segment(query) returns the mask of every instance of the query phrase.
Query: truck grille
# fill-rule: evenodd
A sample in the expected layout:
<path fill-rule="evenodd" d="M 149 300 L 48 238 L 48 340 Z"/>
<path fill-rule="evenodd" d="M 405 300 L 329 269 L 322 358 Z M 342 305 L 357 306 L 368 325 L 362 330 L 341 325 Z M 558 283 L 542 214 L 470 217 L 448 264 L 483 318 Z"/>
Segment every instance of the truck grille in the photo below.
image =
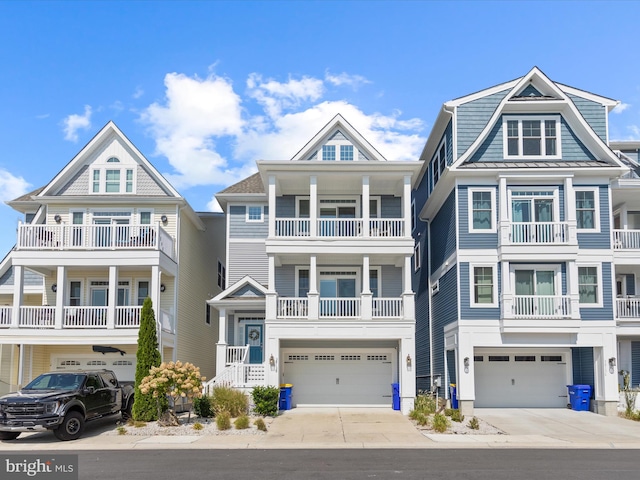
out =
<path fill-rule="evenodd" d="M 24 415 L 35 415 L 44 413 L 44 405 L 35 403 L 22 403 L 18 404 L 7 404 L 4 409 L 5 413 L 9 415 L 13 415 L 17 416 Z"/>

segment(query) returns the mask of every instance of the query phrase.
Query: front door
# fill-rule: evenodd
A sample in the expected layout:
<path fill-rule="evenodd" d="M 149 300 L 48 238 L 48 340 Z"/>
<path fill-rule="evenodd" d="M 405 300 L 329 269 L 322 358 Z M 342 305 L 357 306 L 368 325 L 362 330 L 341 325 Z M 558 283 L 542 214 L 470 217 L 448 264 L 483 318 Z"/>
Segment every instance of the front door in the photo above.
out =
<path fill-rule="evenodd" d="M 249 364 L 259 364 L 263 363 L 263 324 L 247 324 L 245 330 L 245 344 L 249 345 Z"/>

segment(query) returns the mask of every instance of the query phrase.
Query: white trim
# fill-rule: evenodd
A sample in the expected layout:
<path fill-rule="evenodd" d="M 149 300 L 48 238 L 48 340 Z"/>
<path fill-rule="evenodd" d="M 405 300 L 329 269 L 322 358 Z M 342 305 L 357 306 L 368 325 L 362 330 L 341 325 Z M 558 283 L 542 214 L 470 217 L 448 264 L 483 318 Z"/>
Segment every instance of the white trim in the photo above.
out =
<path fill-rule="evenodd" d="M 560 222 L 559 195 L 559 186 L 541 186 L 537 185 L 531 186 L 523 186 L 507 185 L 507 189 L 508 199 L 507 197 L 508 207 L 507 213 L 510 221 L 516 223 L 513 219 L 513 203 L 512 192 L 553 192 L 553 196 L 548 198 L 553 198 L 553 222 Z M 534 195 L 530 196 L 523 196 L 518 198 L 532 199 L 538 198 Z M 535 215 L 533 207 L 530 214 Z M 538 197 L 542 199 L 546 197 Z M 532 222 L 536 221 L 532 218 Z"/>
<path fill-rule="evenodd" d="M 421 267 L 422 260 L 421 257 L 421 247 L 419 239 L 415 244 L 414 249 L 414 272 L 417 272 Z"/>
<path fill-rule="evenodd" d="M 470 261 L 469 265 L 470 304 L 470 308 L 498 308 L 498 297 L 497 293 L 498 289 L 498 265 L 493 263 L 471 263 Z M 484 268 L 492 268 L 492 303 L 475 303 L 475 267 Z"/>
<path fill-rule="evenodd" d="M 502 117 L 503 141 L 503 155 L 506 160 L 513 159 L 522 159 L 541 160 L 558 159 L 562 159 L 561 142 L 561 119 L 560 115 L 516 115 L 504 114 Z M 522 121 L 533 120 L 540 121 L 540 143 L 541 155 L 524 155 Z M 508 154 L 508 132 L 507 121 L 518 121 L 518 155 L 513 155 Z M 545 125 L 545 121 L 554 121 L 556 133 L 556 153 L 548 156 L 545 152 L 546 148 Z"/>
<path fill-rule="evenodd" d="M 447 155 L 447 143 L 446 145 L 447 136 L 445 132 L 440 142 L 430 163 L 432 168 L 431 173 L 431 191 L 433 191 L 437 182 L 441 179 L 447 167 L 446 161 Z M 440 153 L 444 146 L 444 166 L 442 166 L 442 160 Z M 437 167 L 438 175 L 438 180 L 435 180 L 435 168 L 433 167 Z"/>
<path fill-rule="evenodd" d="M 135 220 L 138 225 L 154 225 L 154 208 L 137 208 L 135 216 Z M 144 213 L 150 213 L 150 223 L 148 224 L 142 224 L 141 221 L 141 214 Z"/>
<path fill-rule="evenodd" d="M 246 211 L 245 212 L 245 219 L 246 223 L 264 223 L 264 209 L 265 205 L 261 204 L 257 205 L 253 204 L 247 204 L 245 207 Z M 251 219 L 250 216 L 250 212 L 251 208 L 260 208 L 260 218 L 258 219 Z"/>
<path fill-rule="evenodd" d="M 310 218 L 311 216 L 311 206 L 310 197 L 311 196 L 308 195 L 304 196 L 296 196 L 295 199 L 295 218 Z M 309 217 L 300 217 L 300 202 L 301 200 L 305 200 L 309 201 Z"/>
<path fill-rule="evenodd" d="M 137 178 L 137 164 L 107 163 L 103 164 L 94 164 L 89 170 L 89 178 L 88 195 L 132 195 L 136 194 Z M 119 188 L 117 192 L 107 192 L 106 189 L 107 180 L 106 175 L 107 170 L 119 172 Z M 126 189 L 127 181 L 126 177 L 129 170 L 132 172 L 132 191 L 127 193 Z M 97 192 L 93 191 L 94 181 L 94 172 L 99 172 L 99 183 Z"/>
<path fill-rule="evenodd" d="M 467 187 L 468 197 L 468 229 L 469 233 L 493 233 L 497 232 L 496 219 L 497 214 L 496 201 L 496 191 L 495 187 Z M 491 195 L 491 224 L 489 229 L 477 229 L 473 227 L 473 192 L 489 192 Z"/>
<path fill-rule="evenodd" d="M 596 280 L 597 282 L 597 303 L 581 303 L 578 296 L 578 301 L 581 308 L 603 308 L 603 288 L 602 263 L 593 263 L 576 261 L 576 269 L 578 278 L 576 278 L 578 295 L 579 295 L 579 279 L 580 275 L 579 270 L 580 268 L 589 267 L 595 267 L 597 270 Z M 613 292 L 614 304 L 614 310 L 615 308 L 615 286 Z"/>
<path fill-rule="evenodd" d="M 295 267 L 294 282 L 294 289 L 295 297 L 298 298 L 300 297 L 299 290 L 299 271 L 302 270 L 307 270 L 309 273 L 309 283 L 310 281 L 311 270 L 310 265 L 296 265 Z"/>
<path fill-rule="evenodd" d="M 412 233 L 416 230 L 418 223 L 417 211 L 416 206 L 415 198 L 413 198 L 411 204 L 411 222 L 412 220 L 411 231 Z"/>
<path fill-rule="evenodd" d="M 594 228 L 580 228 L 577 224 L 577 229 L 578 233 L 600 233 L 601 229 L 600 222 L 600 206 L 599 187 L 595 186 L 592 187 L 574 186 L 573 190 L 574 198 L 574 204 L 576 207 L 576 222 L 577 220 L 577 199 L 576 192 L 581 191 L 590 191 L 594 192 Z"/>
<path fill-rule="evenodd" d="M 382 270 L 382 266 L 380 265 L 378 266 L 370 266 L 369 269 L 370 272 L 374 270 L 377 271 L 378 289 L 378 298 L 384 297 L 383 291 Z M 371 282 L 371 275 L 369 272 L 369 283 L 372 283 Z M 370 285 L 368 287 L 370 291 L 371 290 Z M 362 285 L 362 289 L 364 289 L 364 285 Z"/>
<path fill-rule="evenodd" d="M 68 278 L 67 281 L 65 296 L 65 303 L 67 306 L 71 306 L 70 302 L 71 296 L 70 298 L 71 290 L 71 282 L 80 282 L 80 289 L 79 306 L 86 306 L 85 297 L 85 283 L 83 278 Z"/>

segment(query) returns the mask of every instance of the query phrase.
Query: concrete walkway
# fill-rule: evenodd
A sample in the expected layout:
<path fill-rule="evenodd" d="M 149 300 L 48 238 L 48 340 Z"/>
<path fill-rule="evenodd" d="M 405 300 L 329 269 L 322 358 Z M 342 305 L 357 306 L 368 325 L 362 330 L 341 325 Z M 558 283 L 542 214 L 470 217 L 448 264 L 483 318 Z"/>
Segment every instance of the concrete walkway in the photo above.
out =
<path fill-rule="evenodd" d="M 267 434 L 239 434 L 164 436 L 108 435 L 115 428 L 112 421 L 88 428 L 81 440 L 61 443 L 49 432 L 22 435 L 17 441 L 0 442 L 0 449 L 4 451 L 64 451 L 91 450 L 148 449 L 299 449 L 332 448 L 340 449 L 377 448 L 587 448 L 627 448 L 640 449 L 640 423 L 613 417 L 605 417 L 589 412 L 579 412 L 562 409 L 476 409 L 476 416 L 506 433 L 499 435 L 477 435 L 429 434 L 417 430 L 408 418 L 388 408 L 301 408 L 290 410 L 269 421 Z"/>

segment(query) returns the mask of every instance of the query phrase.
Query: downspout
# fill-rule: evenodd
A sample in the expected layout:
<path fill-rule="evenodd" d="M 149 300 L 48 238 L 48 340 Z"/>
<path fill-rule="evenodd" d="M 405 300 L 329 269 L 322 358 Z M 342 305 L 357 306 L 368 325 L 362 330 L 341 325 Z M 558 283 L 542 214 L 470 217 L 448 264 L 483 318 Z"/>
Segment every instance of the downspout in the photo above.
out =
<path fill-rule="evenodd" d="M 433 348 L 433 339 L 432 316 L 432 298 L 433 292 L 431 282 L 431 245 L 430 243 L 431 233 L 430 229 L 431 225 L 430 220 L 426 220 L 427 226 L 426 231 L 427 233 L 425 241 L 427 242 L 427 268 L 428 290 L 429 291 L 428 298 L 428 320 L 429 342 L 430 379 L 431 385 L 433 390 L 434 382 Z"/>

